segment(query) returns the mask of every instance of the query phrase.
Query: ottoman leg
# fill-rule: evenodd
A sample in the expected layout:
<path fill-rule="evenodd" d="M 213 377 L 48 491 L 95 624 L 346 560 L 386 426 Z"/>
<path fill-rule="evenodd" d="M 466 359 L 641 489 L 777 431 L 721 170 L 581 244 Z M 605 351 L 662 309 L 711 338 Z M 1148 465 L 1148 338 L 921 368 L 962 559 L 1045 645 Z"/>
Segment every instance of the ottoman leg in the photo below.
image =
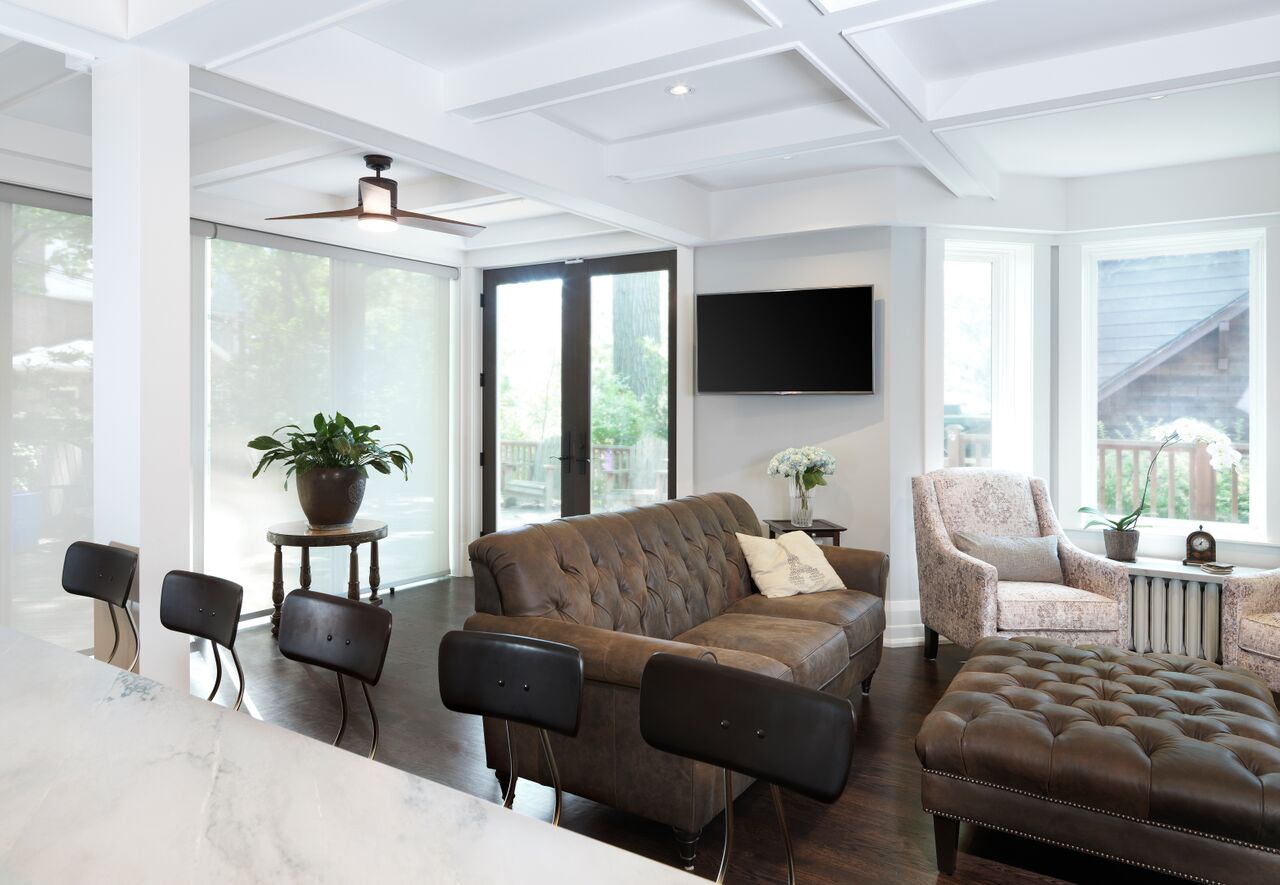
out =
<path fill-rule="evenodd" d="M 954 873 L 956 863 L 959 826 L 960 821 L 935 814 L 933 818 L 937 866 L 940 873 L 950 875 Z"/>

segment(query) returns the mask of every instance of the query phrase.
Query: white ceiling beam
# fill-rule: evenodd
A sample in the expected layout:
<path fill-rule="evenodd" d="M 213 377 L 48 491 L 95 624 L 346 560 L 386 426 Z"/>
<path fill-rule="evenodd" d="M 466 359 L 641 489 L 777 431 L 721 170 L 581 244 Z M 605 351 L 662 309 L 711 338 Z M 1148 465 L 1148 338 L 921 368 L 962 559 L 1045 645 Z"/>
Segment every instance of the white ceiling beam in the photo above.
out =
<path fill-rule="evenodd" d="M 45 161 L 87 170 L 91 167 L 91 144 L 89 136 L 50 126 L 0 114 L 0 149 L 15 154 L 39 158 Z"/>
<path fill-rule="evenodd" d="M 623 180 L 633 182 L 691 174 L 726 165 L 836 147 L 877 142 L 895 138 L 895 134 L 860 120 L 844 101 L 792 109 L 625 141 L 605 147 L 605 173 Z"/>
<path fill-rule="evenodd" d="M 280 122 L 269 122 L 251 129 L 191 146 L 191 179 L 193 188 L 206 188 L 244 177 L 255 176 L 313 160 L 350 152 L 352 143 L 319 135 L 312 131 Z"/>
<path fill-rule="evenodd" d="M 468 250 L 513 246 L 529 243 L 569 239 L 615 232 L 617 228 L 567 213 L 497 223 L 487 226 L 485 230 L 468 240 L 465 245 Z"/>
<path fill-rule="evenodd" d="M 62 56 L 37 46 L 21 43 L 9 48 L 0 55 L 0 111 L 17 104 L 79 74 L 67 69 Z"/>
<path fill-rule="evenodd" d="M 185 59 L 192 65 L 214 70 L 340 24 L 343 20 L 385 4 L 391 0 L 235 0 L 217 0 L 191 9 L 184 15 L 156 26 L 135 38 L 133 42 Z M 347 60 L 336 58 L 327 60 L 330 64 L 339 65 Z"/>
<path fill-rule="evenodd" d="M 504 202 L 519 198 L 500 190 L 444 174 L 440 174 L 416 181 L 400 181 L 398 191 L 398 204 L 400 208 L 431 214 L 452 209 L 485 205 Z"/>
<path fill-rule="evenodd" d="M 0 34 L 18 40 L 58 52 L 84 63 L 108 53 L 120 45 L 116 39 L 89 27 L 67 21 L 44 11 L 38 11 L 27 4 L 8 0 L 0 0 Z M 103 9 L 107 8 L 108 4 L 102 4 Z"/>
<path fill-rule="evenodd" d="M 1038 114 L 1280 73 L 1280 15 L 1116 46 L 982 72 L 929 84 L 928 113 L 935 125 L 948 126 L 967 125 Z"/>
<path fill-rule="evenodd" d="M 606 42 L 600 32 L 588 36 L 580 46 L 549 44 L 454 72 L 444 79 L 444 108 L 478 122 L 521 113 L 638 83 L 649 82 L 741 59 L 776 53 L 804 44 L 811 37 L 929 15 L 954 8 L 988 2 L 993 0 L 883 0 L 825 16 L 806 0 L 751 0 L 751 7 L 762 19 L 780 24 L 719 37 L 709 28 L 700 42 L 670 51 L 671 42 L 690 32 L 687 7 L 680 6 L 672 11 L 677 17 L 662 40 L 639 40 L 632 21 L 615 26 L 615 40 Z M 664 47 L 662 55 L 652 56 L 653 47 Z M 613 45 L 630 45 L 630 53 Z"/>

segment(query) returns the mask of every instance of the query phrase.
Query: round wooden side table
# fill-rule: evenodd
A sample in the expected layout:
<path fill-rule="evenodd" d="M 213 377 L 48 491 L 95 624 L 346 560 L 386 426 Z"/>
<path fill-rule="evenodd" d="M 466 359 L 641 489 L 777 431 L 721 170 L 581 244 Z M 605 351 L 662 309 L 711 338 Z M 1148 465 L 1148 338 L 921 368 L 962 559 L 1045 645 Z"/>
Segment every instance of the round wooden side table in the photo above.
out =
<path fill-rule="evenodd" d="M 313 530 L 305 520 L 280 523 L 270 526 L 267 532 L 267 540 L 275 547 L 272 592 L 273 611 L 271 619 L 273 637 L 278 637 L 282 603 L 284 598 L 283 565 L 282 548 L 288 546 L 301 548 L 300 583 L 301 589 L 311 589 L 310 549 L 320 547 L 350 546 L 350 562 L 348 588 L 348 599 L 359 600 L 359 573 L 358 548 L 361 543 L 371 544 L 369 570 L 370 604 L 381 605 L 382 601 L 378 596 L 380 580 L 378 541 L 388 537 L 388 527 L 385 522 L 368 519 L 356 519 L 349 528 Z"/>

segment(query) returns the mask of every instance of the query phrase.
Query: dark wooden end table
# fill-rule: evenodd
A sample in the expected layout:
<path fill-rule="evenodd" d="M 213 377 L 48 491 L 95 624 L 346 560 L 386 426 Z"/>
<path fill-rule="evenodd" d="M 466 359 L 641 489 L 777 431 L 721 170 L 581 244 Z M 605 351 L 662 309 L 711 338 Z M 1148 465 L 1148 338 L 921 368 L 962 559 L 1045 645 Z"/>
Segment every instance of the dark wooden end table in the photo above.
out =
<path fill-rule="evenodd" d="M 286 546 L 301 548 L 300 583 L 301 589 L 311 589 L 310 548 L 321 547 L 350 546 L 350 558 L 348 599 L 359 600 L 359 578 L 358 545 L 370 543 L 369 581 L 371 592 L 369 603 L 380 606 L 383 602 L 379 597 L 380 576 L 378 542 L 388 536 L 388 527 L 385 522 L 368 519 L 356 519 L 350 527 L 337 529 L 312 529 L 305 520 L 281 523 L 270 526 L 267 532 L 267 541 L 275 546 L 272 593 L 273 611 L 271 619 L 273 637 L 278 637 L 281 612 L 284 595 L 282 548 Z"/>
<path fill-rule="evenodd" d="M 796 526 L 788 520 L 780 519 L 764 520 L 764 522 L 769 531 L 769 538 L 775 538 L 781 534 L 796 531 L 801 531 L 816 539 L 821 538 L 829 538 L 834 546 L 840 546 L 840 536 L 842 532 L 846 531 L 846 527 L 821 519 L 814 519 L 812 525 L 806 527 Z"/>

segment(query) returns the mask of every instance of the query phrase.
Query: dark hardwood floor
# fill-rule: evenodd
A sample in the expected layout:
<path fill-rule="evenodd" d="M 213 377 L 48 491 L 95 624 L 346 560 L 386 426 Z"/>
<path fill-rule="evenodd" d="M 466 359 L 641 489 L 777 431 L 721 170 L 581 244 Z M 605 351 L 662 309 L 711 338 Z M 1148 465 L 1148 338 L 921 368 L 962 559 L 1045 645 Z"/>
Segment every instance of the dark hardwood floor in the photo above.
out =
<path fill-rule="evenodd" d="M 920 810 L 919 769 L 913 741 L 920 724 L 964 660 L 960 648 L 944 645 L 935 664 L 923 662 L 920 648 L 886 649 L 870 695 L 855 697 L 858 725 L 853 770 L 844 796 L 831 807 L 793 795 L 784 796 L 801 883 L 895 882 L 1015 883 L 1124 881 L 1137 884 L 1174 881 L 1133 868 L 1010 836 L 963 826 L 955 877 L 939 877 L 935 867 L 931 819 Z M 385 601 L 395 620 L 384 677 L 373 693 L 382 726 L 378 761 L 493 801 L 500 801 L 497 781 L 485 766 L 479 719 L 448 712 L 438 702 L 436 650 L 442 634 L 461 625 L 473 609 L 470 580 L 453 579 L 399 592 Z M 264 720 L 328 742 L 336 732 L 340 709 L 333 676 L 281 658 L 266 626 L 243 629 L 236 644 L 247 674 L 247 708 Z M 782 845 L 768 789 L 757 783 L 737 801 L 735 851 L 728 878 L 730 883 L 778 883 L 787 880 Z M 669 828 L 577 797 L 567 797 L 562 824 L 569 829 L 666 863 L 675 863 L 675 844 Z M 697 874 L 713 879 L 722 845 L 722 817 L 704 829 L 697 866 Z M 520 813 L 549 818 L 551 790 L 521 780 L 514 808 Z M 361 696 L 351 694 L 353 715 L 342 746 L 366 754 L 371 732 Z M 218 701 L 229 704 L 234 688 L 224 683 Z M 352 822 L 352 826 L 377 826 L 377 822 Z"/>

